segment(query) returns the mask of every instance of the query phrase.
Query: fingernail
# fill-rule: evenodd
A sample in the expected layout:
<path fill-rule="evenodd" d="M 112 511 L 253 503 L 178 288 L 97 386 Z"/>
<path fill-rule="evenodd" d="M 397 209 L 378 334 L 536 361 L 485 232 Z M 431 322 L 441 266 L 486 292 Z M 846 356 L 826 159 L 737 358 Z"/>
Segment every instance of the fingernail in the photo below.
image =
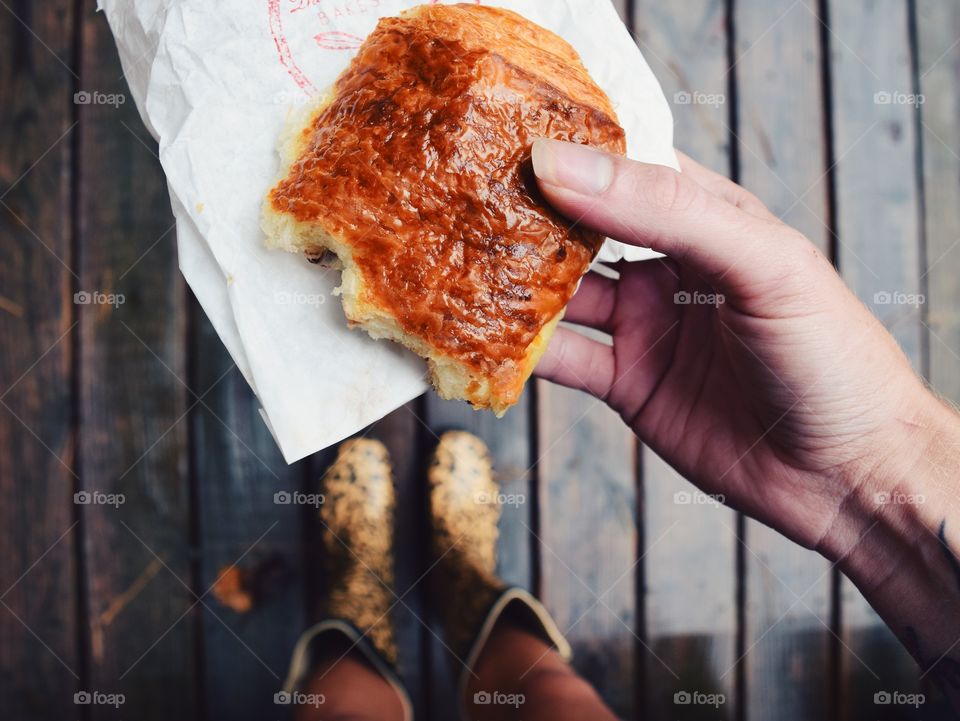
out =
<path fill-rule="evenodd" d="M 532 157 L 535 174 L 543 182 L 586 195 L 599 195 L 608 189 L 614 179 L 614 163 L 612 158 L 607 154 L 582 145 L 546 139 L 537 139 L 533 145 Z"/>

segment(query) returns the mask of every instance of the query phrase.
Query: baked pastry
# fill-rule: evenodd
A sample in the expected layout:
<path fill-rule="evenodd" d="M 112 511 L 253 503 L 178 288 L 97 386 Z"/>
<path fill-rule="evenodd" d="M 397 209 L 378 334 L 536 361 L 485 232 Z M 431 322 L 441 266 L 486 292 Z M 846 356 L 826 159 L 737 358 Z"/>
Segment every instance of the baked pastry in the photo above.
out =
<path fill-rule="evenodd" d="M 283 172 L 265 202 L 263 225 L 271 246 L 302 253 L 315 260 L 327 250 L 336 254 L 342 267 L 341 299 L 347 320 L 375 337 L 395 340 L 427 359 L 431 381 L 442 397 L 463 399 L 502 415 L 518 398 L 581 279 L 598 252 L 604 238 L 575 226 L 549 208 L 538 191 L 530 160 L 532 142 L 539 136 L 588 144 L 623 155 L 626 140 L 607 95 L 591 80 L 575 50 L 561 38 L 515 13 L 491 7 L 461 4 L 420 6 L 381 21 L 307 121 L 281 143 Z"/>

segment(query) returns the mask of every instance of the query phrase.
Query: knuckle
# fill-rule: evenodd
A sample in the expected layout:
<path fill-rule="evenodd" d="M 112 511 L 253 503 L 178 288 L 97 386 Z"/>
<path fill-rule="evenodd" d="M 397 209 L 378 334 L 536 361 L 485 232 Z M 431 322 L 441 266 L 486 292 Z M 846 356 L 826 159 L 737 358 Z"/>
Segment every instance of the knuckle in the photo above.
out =
<path fill-rule="evenodd" d="M 735 186 L 738 190 L 737 197 L 735 203 L 736 206 L 748 212 L 761 212 L 768 213 L 769 211 L 765 203 L 757 196 L 753 193 L 744 189 L 739 186 Z"/>
<path fill-rule="evenodd" d="M 689 210 L 696 201 L 697 194 L 694 187 L 679 173 L 671 168 L 664 166 L 650 166 L 646 171 L 646 176 L 638 179 L 638 183 L 642 186 L 637 194 L 640 197 L 646 197 L 655 210 L 665 212 L 679 212 Z"/>
<path fill-rule="evenodd" d="M 760 206 L 766 208 L 765 203 L 754 193 L 744 189 L 741 186 L 741 190 L 743 194 L 743 202 L 752 204 Z"/>
<path fill-rule="evenodd" d="M 809 294 L 812 280 L 833 269 L 831 263 L 816 246 L 801 233 L 791 227 L 783 227 L 777 239 L 775 257 L 771 259 L 768 269 L 772 277 L 773 287 L 781 292 L 804 296 Z"/>
<path fill-rule="evenodd" d="M 764 202 L 755 194 L 732 180 L 724 178 L 718 186 L 718 193 L 720 197 L 736 207 L 756 217 L 770 217 L 770 211 Z"/>
<path fill-rule="evenodd" d="M 788 259 L 794 262 L 806 262 L 817 265 L 824 263 L 829 264 L 822 252 L 804 235 L 800 231 L 788 226 L 783 226 L 781 230 L 782 235 L 780 244 L 786 253 Z"/>
<path fill-rule="evenodd" d="M 600 353 L 594 353 L 590 358 L 587 369 L 587 384 L 589 392 L 600 400 L 606 401 L 612 385 L 612 380 L 609 376 L 609 370 L 606 362 Z"/>

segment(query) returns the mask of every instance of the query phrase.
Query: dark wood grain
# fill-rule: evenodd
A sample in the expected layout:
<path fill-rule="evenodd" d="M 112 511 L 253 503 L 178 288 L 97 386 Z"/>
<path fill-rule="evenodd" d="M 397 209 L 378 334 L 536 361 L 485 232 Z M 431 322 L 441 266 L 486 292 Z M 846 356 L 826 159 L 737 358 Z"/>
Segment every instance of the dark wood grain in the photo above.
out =
<path fill-rule="evenodd" d="M 644 493 L 645 612 L 647 641 L 652 651 L 645 659 L 645 718 L 735 718 L 737 677 L 744 671 L 737 662 L 736 514 L 714 504 L 689 502 L 699 498 L 693 488 L 651 452 L 642 454 Z M 662 84 L 675 117 L 675 145 L 702 163 L 725 175 L 731 171 L 728 94 L 729 89 L 726 3 L 713 0 L 679 3 L 661 3 L 637 0 L 635 22 L 641 49 Z M 718 709 L 709 706 L 675 705 L 674 696 L 677 692 L 723 694 L 726 702 Z M 709 104 L 710 96 L 721 101 Z"/>
<path fill-rule="evenodd" d="M 538 381 L 536 392 L 537 401 L 536 476 L 539 517 L 530 530 L 536 532 L 534 548 L 538 558 L 540 595 L 574 649 L 574 667 L 596 688 L 606 702 L 621 718 L 634 718 L 638 715 L 636 684 L 640 674 L 640 619 L 637 605 L 638 547 L 636 440 L 617 415 L 598 401 L 582 393 Z M 629 24 L 627 1 L 619 0 L 614 3 L 621 17 Z M 599 543 L 586 543 L 585 539 L 604 539 Z"/>
<path fill-rule="evenodd" d="M 919 227 L 920 204 L 917 177 L 916 108 L 904 99 L 914 92 L 908 4 L 889 0 L 848 2 L 844 0 L 829 2 L 832 89 L 839 266 L 848 284 L 873 309 L 901 344 L 918 369 L 922 368 L 923 325 L 920 309 L 904 303 L 894 304 L 882 302 L 896 294 L 920 294 L 921 250 Z M 873 696 L 878 690 L 909 692 L 917 687 L 919 673 L 913 661 L 855 588 L 845 579 L 842 586 L 841 717 L 863 719 L 865 709 L 874 710 Z M 907 714 L 905 709 L 876 707 L 878 713 Z"/>
<path fill-rule="evenodd" d="M 198 710 L 197 606 L 190 559 L 191 511 L 187 474 L 187 411 L 194 398 L 185 385 L 185 292 L 177 266 L 166 185 L 155 152 L 129 96 L 123 105 L 84 104 L 80 113 L 80 152 L 78 160 L 80 290 L 125 295 L 125 303 L 116 308 L 103 304 L 80 307 L 80 339 L 78 439 L 84 490 L 125 495 L 125 503 L 118 508 L 107 505 L 85 505 L 82 510 L 91 690 L 125 693 L 126 702 L 120 711 L 99 704 L 88 708 L 90 719 L 129 717 L 145 719 L 193 718 Z M 85 91 L 107 94 L 128 93 L 106 21 L 91 1 L 83 3 L 81 88 Z"/>
<path fill-rule="evenodd" d="M 176 261 L 165 181 L 129 94 L 121 107 L 73 104 L 74 90 L 128 94 L 106 25 L 87 0 L 76 18 L 73 3 L 10 1 L 0 9 L 0 383 L 0 490 L 7 490 L 0 521 L 0 715 L 11 718 L 273 719 L 272 699 L 297 634 L 312 620 L 323 583 L 313 511 L 272 502 L 276 490 L 315 490 L 335 448 L 287 468 L 262 424 L 252 395 L 199 309 L 189 310 Z M 446 719 L 453 713 L 450 662 L 428 610 L 438 600 L 419 579 L 430 561 L 424 471 L 435 434 L 456 426 L 476 433 L 490 445 L 505 492 L 524 496 L 527 503 L 504 508 L 499 571 L 508 581 L 539 590 L 577 650 L 576 665 L 624 718 L 830 718 L 830 644 L 839 652 L 840 718 L 910 718 L 905 710 L 873 705 L 874 691 L 917 689 L 917 668 L 850 583 L 840 586 L 841 639 L 830 636 L 828 565 L 749 520 L 739 547 L 736 516 L 728 510 L 683 502 L 691 487 L 636 441 L 614 415 L 584 395 L 542 384 L 503 420 L 428 395 L 362 432 L 388 443 L 398 480 L 397 583 L 401 668 L 421 718 Z M 960 90 L 960 8 L 938 0 L 827 0 L 829 31 L 822 31 L 815 3 L 784 0 L 694 0 L 678 4 L 632 0 L 637 39 L 674 107 L 678 147 L 724 174 L 738 168 L 742 182 L 825 250 L 831 249 L 827 167 L 835 160 L 837 262 L 853 289 L 880 315 L 939 392 L 960 402 Z M 268 583 L 255 610 L 238 615 L 205 594 L 222 567 L 239 560 L 241 567 L 266 570 Z M 125 693 L 124 707 L 75 707 L 73 693 L 81 689 Z M 674 705 L 673 694 L 681 690 L 725 693 L 721 709 Z M 73 504 L 74 488 L 125 494 L 122 507 Z M 122 293 L 124 305 L 72 304 L 74 291 Z M 883 292 L 926 295 L 919 309 L 876 301 Z M 673 103 L 678 92 L 722 95 L 725 105 Z M 736 558 L 744 570 L 739 663 Z M 921 113 L 896 97 L 922 91 Z M 919 46 L 913 49 L 909 11 L 914 6 Z M 825 154 L 827 126 L 835 129 L 832 158 Z M 728 74 L 729 29 L 734 29 L 733 68 Z M 876 92 L 889 92 L 896 102 L 877 104 Z M 945 717 L 930 703 L 922 718 Z M 834 111 L 825 124 L 825 91 Z"/>
<path fill-rule="evenodd" d="M 917 21 L 919 45 L 919 89 L 925 101 L 921 109 L 925 203 L 926 261 L 924 282 L 927 292 L 926 318 L 929 354 L 929 378 L 936 390 L 955 402 L 960 402 L 960 275 L 957 268 L 960 263 L 960 89 L 957 81 L 960 71 L 960 6 L 931 0 L 920 0 L 917 5 Z"/>
<path fill-rule="evenodd" d="M 787 0 L 744 0 L 735 4 L 735 74 L 737 82 L 737 141 L 741 184 L 758 195 L 778 217 L 801 231 L 829 256 L 831 245 L 822 56 L 820 45 L 821 25 L 813 7 Z M 766 525 L 746 520 L 743 552 L 745 577 L 744 646 L 748 652 L 743 664 L 746 672 L 744 706 L 746 719 L 793 719 L 828 718 L 832 709 L 831 648 L 832 642 L 831 567 L 821 556 L 794 545 Z"/>
<path fill-rule="evenodd" d="M 573 647 L 575 669 L 593 684 L 608 705 L 623 719 L 636 716 L 636 685 L 640 667 L 636 650 L 640 642 L 637 606 L 637 516 L 636 439 L 618 416 L 597 400 L 579 392 L 538 381 L 536 391 L 537 404 L 536 477 L 539 515 L 534 546 L 538 556 L 540 596 Z M 627 2 L 614 2 L 622 18 L 627 19 Z M 604 539 L 590 544 L 585 539 Z"/>
<path fill-rule="evenodd" d="M 73 693 L 79 688 L 83 673 L 77 646 L 73 502 L 76 462 L 72 441 L 72 271 L 70 194 L 74 75 L 69 67 L 73 53 L 73 3 L 55 0 L 43 5 L 17 1 L 0 10 L 0 295 L 0 469 L 0 693 L 0 715 L 12 719 L 57 719 L 75 716 Z"/>
<path fill-rule="evenodd" d="M 243 615 L 219 604 L 212 594 L 204 597 L 202 620 L 204 717 L 256 721 L 276 715 L 273 697 L 285 677 L 292 648 L 307 623 L 304 575 L 320 571 L 305 567 L 303 553 L 303 523 L 313 523 L 318 509 L 306 502 L 317 495 L 295 494 L 304 489 L 304 465 L 287 466 L 260 415 L 258 402 L 198 305 L 190 305 L 193 322 L 191 383 L 205 399 L 191 414 L 191 436 L 200 555 L 199 573 L 201 594 L 214 586 L 222 570 L 234 564 L 249 575 L 255 608 Z"/>
<path fill-rule="evenodd" d="M 632 718 L 636 712 L 634 686 L 640 671 L 636 652 L 638 623 L 636 603 L 637 543 L 635 439 L 617 415 L 600 402 L 582 393 L 540 382 L 538 386 L 538 459 L 537 474 L 540 517 L 537 541 L 541 571 L 541 597 L 572 645 L 575 668 L 596 687 L 606 702 L 623 718 Z"/>
<path fill-rule="evenodd" d="M 960 403 L 960 89 L 958 85 L 960 68 L 960 5 L 940 3 L 935 0 L 921 0 L 916 4 L 918 48 L 918 86 L 925 99 L 921 109 L 921 131 L 923 154 L 925 225 L 926 244 L 923 285 L 927 295 L 925 327 L 929 381 L 935 390 L 954 403 Z M 940 697 L 929 674 L 924 680 L 924 691 L 931 699 Z M 941 702 L 938 718 L 950 718 L 945 703 Z"/>

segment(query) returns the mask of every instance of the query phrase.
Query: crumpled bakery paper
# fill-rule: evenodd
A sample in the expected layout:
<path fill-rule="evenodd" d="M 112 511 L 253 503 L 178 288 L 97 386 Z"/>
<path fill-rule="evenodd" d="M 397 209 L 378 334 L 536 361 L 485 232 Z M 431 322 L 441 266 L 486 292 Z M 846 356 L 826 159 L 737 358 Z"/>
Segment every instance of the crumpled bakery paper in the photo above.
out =
<path fill-rule="evenodd" d="M 363 331 L 347 329 L 338 299 L 331 293 L 339 282 L 339 273 L 308 264 L 302 257 L 265 249 L 259 222 L 262 200 L 279 173 L 276 142 L 288 115 L 335 81 L 381 16 L 394 15 L 420 2 L 413 0 L 99 0 L 114 34 L 129 87 L 147 128 L 157 140 L 177 223 L 178 256 L 181 270 L 232 357 L 259 399 L 264 418 L 289 463 L 338 442 L 422 393 L 426 388 L 425 363 L 391 342 L 371 340 Z M 593 78 L 609 93 L 627 134 L 630 158 L 676 167 L 671 112 L 658 83 L 612 5 L 604 0 L 496 0 L 495 4 L 515 11 L 561 35 L 578 50 Z M 625 248 L 608 240 L 601 257 L 606 261 L 623 257 Z M 632 260 L 651 256 L 650 252 L 630 247 L 626 256 Z"/>

